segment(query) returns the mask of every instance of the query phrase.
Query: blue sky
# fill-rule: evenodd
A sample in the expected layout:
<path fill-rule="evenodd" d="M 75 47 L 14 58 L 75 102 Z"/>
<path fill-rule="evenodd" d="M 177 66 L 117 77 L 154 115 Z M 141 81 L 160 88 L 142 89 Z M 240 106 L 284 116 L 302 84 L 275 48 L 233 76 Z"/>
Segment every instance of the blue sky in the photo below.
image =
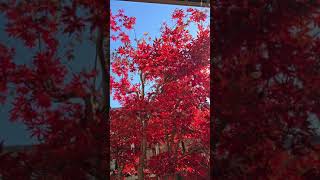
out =
<path fill-rule="evenodd" d="M 163 4 L 149 3 L 131 2 L 127 2 L 115 0 L 111 0 L 110 5 L 112 12 L 116 12 L 120 9 L 123 9 L 126 15 L 136 17 L 136 22 L 135 29 L 136 35 L 138 39 L 142 37 L 146 31 L 152 38 L 158 37 L 159 36 L 161 26 L 164 21 L 170 24 L 170 21 L 172 13 L 177 8 L 186 10 L 186 9 L 191 7 L 189 6 L 167 5 Z M 111 97 L 110 100 L 110 105 L 113 109 L 113 107 L 118 107 L 121 105 Z M 111 51 L 116 48 L 120 44 L 117 42 L 111 41 L 110 46 Z M 191 26 L 190 30 L 191 34 L 196 35 L 196 28 Z M 131 38 L 135 37 L 133 32 L 128 34 Z"/>

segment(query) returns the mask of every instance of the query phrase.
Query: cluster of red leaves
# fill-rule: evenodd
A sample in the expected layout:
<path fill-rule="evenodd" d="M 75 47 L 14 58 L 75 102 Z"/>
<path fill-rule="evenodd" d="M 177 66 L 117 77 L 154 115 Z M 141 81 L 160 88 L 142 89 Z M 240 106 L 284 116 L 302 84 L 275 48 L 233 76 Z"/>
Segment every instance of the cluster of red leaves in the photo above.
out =
<path fill-rule="evenodd" d="M 111 66 L 113 74 L 111 85 L 111 89 L 115 99 L 121 103 L 124 107 L 111 112 L 111 147 L 112 151 L 111 158 L 116 160 L 119 166 L 115 173 L 119 176 L 125 176 L 125 167 L 129 165 L 138 174 L 138 169 L 142 166 L 146 178 L 150 178 L 151 173 L 161 177 L 177 174 L 184 176 L 208 177 L 209 167 L 209 104 L 206 100 L 209 96 L 209 60 L 210 56 L 209 28 L 204 21 L 208 20 L 206 12 L 190 8 L 186 11 L 178 9 L 173 12 L 172 17 L 175 26 L 171 27 L 164 23 L 161 29 L 159 37 L 152 40 L 145 35 L 142 39 L 131 41 L 130 39 L 123 41 L 123 37 L 127 37 L 124 30 L 120 30 L 122 26 L 127 30 L 133 28 L 124 26 L 131 21 L 120 10 L 118 15 L 112 16 L 115 21 L 111 21 L 115 33 L 120 32 L 118 36 L 114 36 L 114 40 L 119 39 L 122 43 L 111 60 Z M 141 149 L 145 137 L 149 148 L 157 144 L 167 145 L 167 152 L 163 152 L 141 162 L 145 150 Z M 198 35 L 193 38 L 188 29 L 192 22 L 198 27 Z M 182 142 L 186 143 L 185 152 L 178 146 Z M 146 88 L 147 84 L 152 84 L 151 89 Z M 138 76 L 140 82 L 134 81 Z M 135 148 L 130 148 L 133 143 Z"/>
<path fill-rule="evenodd" d="M 134 24 L 135 26 L 135 21 L 136 21 L 135 17 L 129 17 L 125 15 L 123 10 L 119 10 L 117 14 L 113 15 L 114 14 L 110 13 L 110 27 L 112 31 L 116 33 L 111 36 L 111 39 L 115 41 L 118 39 L 120 39 L 122 43 L 130 43 L 130 41 L 129 36 L 125 33 L 125 29 L 129 30 L 133 29 Z"/>
<path fill-rule="evenodd" d="M 257 179 L 319 179 L 319 149 L 315 148 L 311 138 L 317 135 L 311 127 L 309 117 L 311 112 L 319 118 L 319 93 L 314 89 L 319 89 L 320 62 L 318 57 L 319 49 L 319 36 L 315 35 L 319 26 L 319 1 L 291 1 L 287 0 L 279 1 L 241 1 L 233 0 L 231 1 L 218 1 L 212 4 L 213 18 L 214 65 L 213 82 L 212 90 L 214 97 L 213 107 L 214 121 L 214 130 L 211 134 L 214 145 L 212 150 L 213 158 L 213 178 L 218 179 Z"/>
<path fill-rule="evenodd" d="M 23 122 L 27 127 L 31 135 L 37 138 L 40 144 L 36 146 L 29 152 L 21 152 L 17 154 L 10 152 L 0 152 L 0 177 L 6 179 L 38 179 L 47 178 L 52 179 L 56 178 L 71 179 L 87 179 L 91 176 L 100 179 L 106 179 L 107 159 L 105 140 L 107 136 L 106 129 L 107 125 L 105 119 L 107 119 L 101 104 L 102 90 L 94 89 L 94 80 L 98 74 L 95 69 L 89 69 L 78 72 L 72 72 L 67 65 L 68 61 L 61 52 L 63 41 L 62 36 L 69 35 L 70 41 L 73 41 L 72 37 L 94 39 L 96 30 L 101 31 L 108 27 L 106 19 L 107 15 L 105 1 L 89 0 L 77 0 L 68 2 L 51 0 L 45 1 L 14 1 L 9 0 L 0 2 L 0 11 L 6 19 L 7 24 L 4 28 L 9 37 L 22 42 L 29 54 L 25 57 L 32 57 L 27 60 L 28 64 L 24 64 L 18 60 L 15 53 L 16 46 L 10 47 L 10 43 L 6 44 L 0 43 L 0 95 L 1 103 L 11 103 L 10 120 Z M 85 28 L 90 29 L 89 33 L 85 34 Z M 4 99 L 10 94 L 12 98 Z M 68 42 L 72 45 L 76 42 Z"/>

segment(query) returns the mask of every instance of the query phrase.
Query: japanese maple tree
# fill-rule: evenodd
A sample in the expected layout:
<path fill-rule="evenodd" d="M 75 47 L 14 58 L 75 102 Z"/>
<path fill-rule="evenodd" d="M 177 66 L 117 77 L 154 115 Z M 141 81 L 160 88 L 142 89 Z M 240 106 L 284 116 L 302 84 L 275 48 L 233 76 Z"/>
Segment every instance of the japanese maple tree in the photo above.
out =
<path fill-rule="evenodd" d="M 200 177 L 208 179 L 209 169 L 209 86 L 210 38 L 207 12 L 190 8 L 186 10 L 177 9 L 172 13 L 173 27 L 164 22 L 160 31 L 160 36 L 153 39 L 146 33 L 140 38 L 131 39 L 128 34 L 134 27 L 135 18 L 127 17 L 123 10 L 111 15 L 111 27 L 114 32 L 111 36 L 112 40 L 122 42 L 112 55 L 111 62 L 112 75 L 110 83 L 114 98 L 120 102 L 122 107 L 111 112 L 110 120 L 111 124 L 110 140 L 111 146 L 111 159 L 115 160 L 117 166 L 114 172 L 119 178 L 129 174 L 137 174 L 139 179 L 147 179 L 154 175 L 161 178 L 168 176 Z M 166 150 L 161 150 L 149 158 L 147 156 L 147 150 L 156 146 L 163 146 Z M 197 36 L 192 36 L 188 29 L 193 24 L 197 29 Z"/>
<path fill-rule="evenodd" d="M 4 42 L 0 42 L 0 93 L 1 103 L 11 103 L 10 120 L 24 123 L 33 137 L 37 138 L 39 145 L 35 145 L 31 151 L 11 152 L 0 152 L 0 179 L 42 179 L 46 178 L 53 179 L 57 178 L 70 179 L 87 179 L 91 177 L 98 179 L 107 179 L 109 175 L 107 174 L 108 164 L 107 159 L 109 147 L 106 143 L 108 136 L 107 106 L 108 98 L 108 60 L 106 56 L 107 34 L 109 11 L 104 0 L 85 0 L 63 1 L 50 0 L 44 1 L 40 0 L 26 1 L 5 0 L 0 2 L 0 12 L 5 18 L 7 23 L 3 28 L 10 38 L 20 43 L 29 52 L 24 56 L 29 59 L 24 63 L 17 58 L 16 50 L 19 46 Z M 87 63 L 96 64 L 93 68 L 88 67 L 81 71 L 72 71 L 69 66 L 70 61 L 80 63 L 74 58 L 75 50 L 82 40 L 90 40 L 96 48 L 96 58 L 86 59 Z M 62 45 L 67 41 L 67 49 Z"/>
<path fill-rule="evenodd" d="M 214 179 L 316 179 L 320 178 L 319 144 L 312 140 L 318 135 L 311 123 L 310 117 L 314 115 L 313 121 L 318 121 L 319 113 L 319 79 L 320 75 L 319 46 L 319 1 L 284 0 L 278 1 L 252 0 L 244 1 L 230 0 L 232 1 L 216 0 L 211 3 L 213 22 L 212 20 L 213 63 L 214 71 L 212 75 L 213 109 L 212 153 L 212 167 Z"/>

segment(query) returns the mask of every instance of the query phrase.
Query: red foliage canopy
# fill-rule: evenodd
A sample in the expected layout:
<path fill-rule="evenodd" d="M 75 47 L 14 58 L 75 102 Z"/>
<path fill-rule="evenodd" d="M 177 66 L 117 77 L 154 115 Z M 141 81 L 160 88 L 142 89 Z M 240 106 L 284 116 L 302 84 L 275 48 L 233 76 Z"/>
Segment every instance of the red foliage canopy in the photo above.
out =
<path fill-rule="evenodd" d="M 111 157 L 116 161 L 117 167 L 114 172 L 119 178 L 129 174 L 137 174 L 139 179 L 145 179 L 153 176 L 162 177 L 173 175 L 207 177 L 209 173 L 209 101 L 209 60 L 210 56 L 209 27 L 205 22 L 208 18 L 206 12 L 190 8 L 186 11 L 179 9 L 175 10 L 172 15 L 174 26 L 172 27 L 164 23 L 161 29 L 159 37 L 153 39 L 146 34 L 140 39 L 130 40 L 124 29 L 132 29 L 133 18 L 125 16 L 123 10 L 111 16 L 114 31 L 113 39 L 122 41 L 122 45 L 116 49 L 111 61 L 112 75 L 111 85 L 114 98 L 122 104 L 122 108 L 111 113 Z M 188 27 L 193 23 L 198 31 L 195 37 L 190 34 Z M 157 151 L 149 155 L 152 150 Z M 161 150 L 156 150 L 159 145 Z"/>
<path fill-rule="evenodd" d="M 24 122 L 32 136 L 36 137 L 40 144 L 35 146 L 31 151 L 11 152 L 0 151 L 0 179 L 41 179 L 45 178 L 84 179 L 91 177 L 98 179 L 107 179 L 107 150 L 106 141 L 107 117 L 105 113 L 107 92 L 107 61 L 104 57 L 106 50 L 103 46 L 105 44 L 108 12 L 105 5 L 105 1 L 91 0 L 58 1 L 54 0 L 42 1 L 16 1 L 9 0 L 0 2 L 0 11 L 7 23 L 4 28 L 9 38 L 13 39 L 16 44 L 23 42 L 22 46 L 28 51 L 24 58 L 30 58 L 24 63 L 16 53 L 16 49 L 22 48 L 14 44 L 0 42 L 0 93 L 1 103 L 11 103 L 10 120 Z M 79 72 L 71 71 L 68 64 L 73 58 L 75 49 L 82 40 L 91 40 L 97 47 L 97 56 L 96 61 L 100 62 L 100 68 L 86 69 Z M 99 90 L 96 84 L 98 78 L 104 82 Z M 67 49 L 63 47 L 67 38 Z"/>
<path fill-rule="evenodd" d="M 319 121 L 319 74 L 319 44 L 320 40 L 318 35 L 319 19 L 319 1 L 305 1 L 295 0 L 267 1 L 263 0 L 249 1 L 240 1 L 234 0 L 228 1 L 218 0 L 212 2 L 213 22 L 213 63 L 214 69 L 212 90 L 214 99 L 213 106 L 213 117 L 214 129 L 212 133 L 213 175 L 216 179 L 318 179 L 320 175 L 319 162 L 319 150 L 315 146 L 314 137 L 319 136 L 312 125 L 311 121 Z"/>

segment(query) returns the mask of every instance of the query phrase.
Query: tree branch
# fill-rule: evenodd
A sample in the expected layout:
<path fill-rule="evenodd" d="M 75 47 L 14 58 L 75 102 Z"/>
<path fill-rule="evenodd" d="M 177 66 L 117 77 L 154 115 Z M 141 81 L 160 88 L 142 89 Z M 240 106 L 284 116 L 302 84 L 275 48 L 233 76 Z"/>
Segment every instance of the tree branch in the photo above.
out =
<path fill-rule="evenodd" d="M 109 71 L 107 71 L 107 70 L 109 66 L 109 58 L 107 59 L 105 59 L 104 48 L 103 50 L 104 40 L 104 34 L 103 27 L 105 26 L 100 26 L 98 30 L 98 34 L 97 43 L 96 41 L 97 47 L 98 57 L 101 68 L 102 94 L 102 98 L 101 111 L 106 111 L 107 107 L 107 103 L 109 99 L 108 92 L 108 87 L 107 80 L 109 76 L 108 76 Z"/>

